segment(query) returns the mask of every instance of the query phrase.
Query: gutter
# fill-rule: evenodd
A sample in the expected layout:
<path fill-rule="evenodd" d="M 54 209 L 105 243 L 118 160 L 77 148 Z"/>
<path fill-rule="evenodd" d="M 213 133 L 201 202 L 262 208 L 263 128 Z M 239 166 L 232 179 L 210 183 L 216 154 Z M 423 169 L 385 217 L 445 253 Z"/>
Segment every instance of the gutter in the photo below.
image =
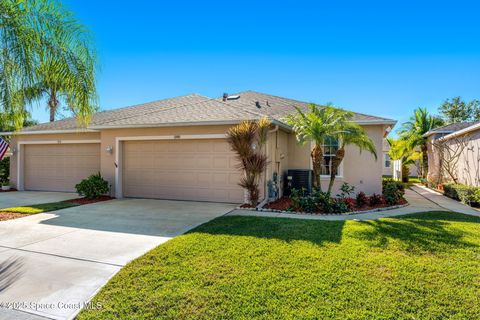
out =
<path fill-rule="evenodd" d="M 480 129 L 480 123 L 478 123 L 468 127 L 454 132 L 440 138 L 442 140 L 448 140 L 467 133 Z"/>

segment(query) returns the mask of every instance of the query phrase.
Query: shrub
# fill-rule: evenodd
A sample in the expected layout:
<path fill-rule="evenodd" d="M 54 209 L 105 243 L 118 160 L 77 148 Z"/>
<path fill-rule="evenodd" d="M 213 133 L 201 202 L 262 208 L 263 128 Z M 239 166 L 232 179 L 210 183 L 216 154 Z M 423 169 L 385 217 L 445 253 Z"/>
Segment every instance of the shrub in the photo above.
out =
<path fill-rule="evenodd" d="M 333 212 L 333 204 L 334 200 L 331 197 L 330 193 L 317 190 L 315 190 L 313 194 L 314 194 L 315 200 L 317 204 L 317 209 L 325 213 L 329 213 Z"/>
<path fill-rule="evenodd" d="M 375 206 L 380 205 L 385 203 L 385 202 L 384 198 L 380 195 L 376 194 L 371 195 L 369 198 L 368 204 L 371 206 Z"/>
<path fill-rule="evenodd" d="M 358 208 L 360 208 L 368 204 L 369 199 L 368 198 L 364 192 L 359 192 L 356 197 L 356 204 Z"/>
<path fill-rule="evenodd" d="M 301 190 L 293 189 L 291 191 L 292 209 L 296 211 L 311 212 L 315 212 L 317 208 L 315 197 L 312 195 L 308 194 L 306 189 L 302 188 Z"/>
<path fill-rule="evenodd" d="M 350 210 L 345 200 L 346 199 L 335 199 L 334 201 L 333 199 L 332 210 L 331 212 L 336 213 L 342 213 L 349 212 Z"/>
<path fill-rule="evenodd" d="M 100 173 L 91 175 L 91 176 L 83 180 L 75 186 L 78 194 L 85 197 L 89 199 L 94 199 L 106 194 L 109 193 L 109 186 L 108 182 L 104 180 Z"/>
<path fill-rule="evenodd" d="M 451 198 L 456 200 L 460 200 L 456 189 L 457 184 L 445 184 L 444 187 L 444 195 Z"/>
<path fill-rule="evenodd" d="M 404 184 L 396 181 L 390 180 L 388 181 L 383 181 L 383 185 L 382 192 L 386 202 L 390 205 L 392 205 L 399 204 L 401 199 L 403 199 L 404 193 L 405 193 Z"/>
<path fill-rule="evenodd" d="M 480 202 L 480 187 L 471 186 L 460 184 L 444 184 L 444 195 L 451 198 L 462 202 L 468 205 L 478 205 Z"/>
<path fill-rule="evenodd" d="M 10 158 L 8 157 L 6 157 L 0 161 L 0 182 L 2 182 L 8 180 L 10 175 Z"/>
<path fill-rule="evenodd" d="M 343 201 L 347 206 L 349 210 L 350 211 L 354 211 L 356 207 L 356 200 L 352 198 L 347 198 L 343 199 Z"/>
<path fill-rule="evenodd" d="M 344 199 L 350 197 L 354 192 L 355 188 L 356 187 L 352 186 L 346 182 L 345 182 L 341 185 L 340 190 L 340 194 L 337 194 L 337 197 Z"/>

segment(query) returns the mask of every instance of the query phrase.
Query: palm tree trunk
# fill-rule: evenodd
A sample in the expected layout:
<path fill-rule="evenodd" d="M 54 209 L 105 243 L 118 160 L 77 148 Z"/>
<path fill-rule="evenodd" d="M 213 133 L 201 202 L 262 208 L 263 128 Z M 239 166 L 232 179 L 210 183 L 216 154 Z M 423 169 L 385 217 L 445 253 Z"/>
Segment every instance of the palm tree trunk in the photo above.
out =
<path fill-rule="evenodd" d="M 421 146 L 422 158 L 422 177 L 425 178 L 427 177 L 428 173 L 428 159 L 427 148 L 426 144 L 424 144 Z"/>
<path fill-rule="evenodd" d="M 335 155 L 332 160 L 332 163 L 330 175 L 330 180 L 328 188 L 328 193 L 331 193 L 334 183 L 336 176 L 338 173 L 338 169 L 345 156 L 345 149 L 342 147 L 337 150 Z"/>
<path fill-rule="evenodd" d="M 50 111 L 50 122 L 54 122 L 55 120 L 55 116 L 57 111 L 58 103 L 59 103 L 56 96 L 56 92 L 53 88 L 50 93 L 50 97 L 48 103 Z"/>
<path fill-rule="evenodd" d="M 323 160 L 323 151 L 320 145 L 316 143 L 314 147 L 311 152 L 311 155 L 313 167 L 313 185 L 316 189 L 321 191 L 321 184 L 320 180 L 321 168 Z"/>

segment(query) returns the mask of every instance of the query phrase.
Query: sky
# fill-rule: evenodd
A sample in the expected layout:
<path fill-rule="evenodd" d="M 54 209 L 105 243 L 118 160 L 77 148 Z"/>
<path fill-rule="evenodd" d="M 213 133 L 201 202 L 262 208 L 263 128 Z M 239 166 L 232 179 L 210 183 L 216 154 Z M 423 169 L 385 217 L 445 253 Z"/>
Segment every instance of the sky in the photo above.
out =
<path fill-rule="evenodd" d="M 63 0 L 64 4 L 88 27 L 94 36 L 99 62 L 98 88 L 101 109 L 105 110 L 192 93 L 214 97 L 246 90 L 253 90 L 310 102 L 323 103 L 330 102 L 349 110 L 405 121 L 416 107 L 425 107 L 434 112 L 445 99 L 460 96 L 467 100 L 480 99 L 480 25 L 478 16 L 480 5 L 472 1 L 319 1 L 151 1 Z M 33 117 L 43 122 L 48 120 L 47 109 L 41 106 L 34 109 Z"/>

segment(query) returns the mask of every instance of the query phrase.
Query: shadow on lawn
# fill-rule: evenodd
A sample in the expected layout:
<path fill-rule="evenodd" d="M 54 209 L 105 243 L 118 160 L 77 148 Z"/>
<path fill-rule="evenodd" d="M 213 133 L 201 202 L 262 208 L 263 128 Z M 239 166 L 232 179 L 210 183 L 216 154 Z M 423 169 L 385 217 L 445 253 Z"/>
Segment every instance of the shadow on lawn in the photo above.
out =
<path fill-rule="evenodd" d="M 231 216 L 226 216 L 213 220 L 190 231 L 189 233 L 204 233 L 218 235 L 224 235 L 247 236 L 259 238 L 277 239 L 289 242 L 298 240 L 309 241 L 316 244 L 322 244 L 327 242 L 334 243 L 340 243 L 342 236 L 342 231 L 346 221 L 326 221 L 298 219 L 259 217 Z"/>
<path fill-rule="evenodd" d="M 392 240 L 397 241 L 399 245 L 410 251 L 420 250 L 430 252 L 447 251 L 464 247 L 477 247 L 479 244 L 464 240 L 465 236 L 471 234 L 473 230 L 469 229 L 469 223 L 480 223 L 480 218 L 451 212 L 432 212 L 423 214 L 417 214 L 394 218 L 359 222 L 362 224 L 371 227 L 353 232 L 353 236 L 359 239 L 373 241 L 373 246 L 384 248 L 388 246 Z M 462 227 L 452 224 L 456 222 L 466 223 Z"/>

